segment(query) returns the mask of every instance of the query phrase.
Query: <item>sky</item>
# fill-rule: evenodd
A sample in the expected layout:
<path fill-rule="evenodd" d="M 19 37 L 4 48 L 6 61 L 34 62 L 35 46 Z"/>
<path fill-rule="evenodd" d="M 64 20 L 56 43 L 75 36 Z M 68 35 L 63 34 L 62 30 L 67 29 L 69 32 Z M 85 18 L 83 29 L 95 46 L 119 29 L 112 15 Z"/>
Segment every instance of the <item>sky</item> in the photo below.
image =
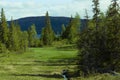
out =
<path fill-rule="evenodd" d="M 93 12 L 92 14 L 92 0 L 0 0 L 0 8 L 4 8 L 5 13 L 7 20 L 10 20 L 12 16 L 14 20 L 15 19 L 16 19 L 24 17 L 35 16 L 44 16 L 47 11 L 48 11 L 50 16 L 61 16 L 70 17 L 71 15 L 73 16 L 77 13 L 79 14 L 81 18 L 84 18 L 85 14 L 85 9 L 87 9 L 90 17 L 91 15 L 92 17 Z M 111 1 L 112 0 L 100 0 L 100 8 L 102 12 L 105 12 L 107 9 Z"/>

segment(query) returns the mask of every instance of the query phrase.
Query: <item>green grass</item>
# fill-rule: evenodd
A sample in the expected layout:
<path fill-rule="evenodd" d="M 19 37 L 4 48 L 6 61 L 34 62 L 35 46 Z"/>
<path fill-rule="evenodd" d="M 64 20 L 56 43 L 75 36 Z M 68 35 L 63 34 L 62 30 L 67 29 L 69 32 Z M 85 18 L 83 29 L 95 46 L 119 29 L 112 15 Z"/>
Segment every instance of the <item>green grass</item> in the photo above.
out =
<path fill-rule="evenodd" d="M 23 53 L 14 53 L 4 54 L 0 54 L 0 80 L 63 80 L 61 73 L 63 69 L 70 69 L 68 70 L 73 71 L 76 67 L 75 62 L 75 58 L 77 54 L 77 50 L 73 48 L 72 49 L 70 45 L 69 45 L 62 47 L 63 46 L 59 47 L 55 48 L 56 47 L 52 47 L 34 48 L 30 48 L 27 52 Z M 118 76 L 114 76 L 107 74 L 99 74 L 101 75 L 91 76 L 86 78 L 80 77 L 75 78 L 77 77 L 72 78 L 72 80 L 120 80 L 120 77 Z"/>
<path fill-rule="evenodd" d="M 63 79 L 61 75 L 62 70 L 65 69 L 71 69 L 71 71 L 74 67 L 73 62 L 74 64 L 74 59 L 76 56 L 77 50 L 66 50 L 68 51 L 62 50 L 60 48 L 60 50 L 54 47 L 45 47 L 43 48 L 33 48 L 29 49 L 26 53 L 14 53 L 4 54 L 0 54 L 0 80 L 61 80 Z M 68 61 L 72 60 L 72 62 L 71 63 Z"/>

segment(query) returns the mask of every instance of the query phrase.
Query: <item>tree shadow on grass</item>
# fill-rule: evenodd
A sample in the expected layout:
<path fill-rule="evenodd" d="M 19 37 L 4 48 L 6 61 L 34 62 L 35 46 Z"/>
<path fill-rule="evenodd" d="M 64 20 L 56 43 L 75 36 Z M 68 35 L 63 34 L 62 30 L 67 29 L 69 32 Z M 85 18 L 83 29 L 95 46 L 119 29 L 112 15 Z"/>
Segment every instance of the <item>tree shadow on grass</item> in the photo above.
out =
<path fill-rule="evenodd" d="M 51 78 L 59 78 L 57 79 L 63 78 L 62 74 L 59 74 L 55 73 L 53 74 L 12 74 L 12 76 L 27 76 L 38 77 Z M 71 73 L 72 72 L 68 73 L 68 74 L 70 78 L 75 78 L 79 76 L 78 73 L 75 72 Z"/>
<path fill-rule="evenodd" d="M 11 74 L 14 76 L 28 76 L 39 77 L 52 78 L 62 78 L 62 75 L 58 74 Z"/>
<path fill-rule="evenodd" d="M 54 61 L 50 60 L 47 62 L 38 61 L 34 61 L 34 63 L 26 63 L 24 64 L 20 63 L 16 63 L 14 64 L 15 63 L 9 65 L 20 66 L 59 66 L 72 65 L 76 65 L 75 60 L 76 59 L 70 59 L 72 60 L 68 59 L 59 59 L 61 60 Z"/>

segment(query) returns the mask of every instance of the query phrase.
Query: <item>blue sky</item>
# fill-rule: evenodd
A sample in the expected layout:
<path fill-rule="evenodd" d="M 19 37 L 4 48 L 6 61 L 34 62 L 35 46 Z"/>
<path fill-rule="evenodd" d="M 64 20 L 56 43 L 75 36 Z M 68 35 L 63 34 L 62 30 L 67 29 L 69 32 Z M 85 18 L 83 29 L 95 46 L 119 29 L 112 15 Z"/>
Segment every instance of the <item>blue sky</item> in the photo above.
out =
<path fill-rule="evenodd" d="M 9 19 L 10 21 L 11 16 L 15 19 L 22 18 L 20 17 L 36 16 L 44 16 L 46 12 L 47 11 L 48 11 L 50 16 L 64 16 L 71 17 L 69 16 L 74 15 L 77 13 L 75 12 L 80 13 L 78 14 L 82 17 L 80 18 L 84 18 L 85 9 L 87 9 L 90 16 L 92 16 L 92 0 L 0 0 L 0 8 L 4 8 L 5 13 L 8 21 Z M 111 0 L 100 0 L 100 7 L 103 12 L 107 9 L 107 7 L 110 3 Z"/>

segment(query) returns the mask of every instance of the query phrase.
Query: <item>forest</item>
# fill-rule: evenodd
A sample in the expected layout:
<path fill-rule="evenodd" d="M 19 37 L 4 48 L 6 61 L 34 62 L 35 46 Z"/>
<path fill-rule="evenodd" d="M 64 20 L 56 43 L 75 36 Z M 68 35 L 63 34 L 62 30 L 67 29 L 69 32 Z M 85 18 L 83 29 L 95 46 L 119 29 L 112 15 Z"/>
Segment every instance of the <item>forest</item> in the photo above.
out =
<path fill-rule="evenodd" d="M 92 0 L 92 5 L 93 17 L 89 19 L 89 13 L 86 8 L 85 13 L 84 22 L 85 24 L 83 29 L 81 31 L 81 23 L 80 16 L 77 12 L 76 15 L 71 17 L 68 24 L 64 26 L 64 24 L 60 25 L 62 31 L 58 34 L 54 31 L 51 24 L 51 21 L 48 10 L 45 15 L 45 25 L 46 26 L 42 27 L 42 30 L 39 37 L 36 30 L 36 26 L 37 25 L 33 24 L 25 31 L 21 30 L 21 27 L 18 22 L 13 19 L 13 17 L 12 16 L 9 25 L 6 19 L 5 13 L 3 8 L 1 9 L 0 20 L 0 80 L 55 80 L 63 80 L 63 76 L 62 71 L 67 69 L 67 73 L 66 80 L 109 80 L 107 79 L 114 80 L 119 80 L 120 78 L 120 9 L 118 0 L 112 0 L 106 12 L 102 12 L 100 9 L 100 5 L 99 0 Z"/>

